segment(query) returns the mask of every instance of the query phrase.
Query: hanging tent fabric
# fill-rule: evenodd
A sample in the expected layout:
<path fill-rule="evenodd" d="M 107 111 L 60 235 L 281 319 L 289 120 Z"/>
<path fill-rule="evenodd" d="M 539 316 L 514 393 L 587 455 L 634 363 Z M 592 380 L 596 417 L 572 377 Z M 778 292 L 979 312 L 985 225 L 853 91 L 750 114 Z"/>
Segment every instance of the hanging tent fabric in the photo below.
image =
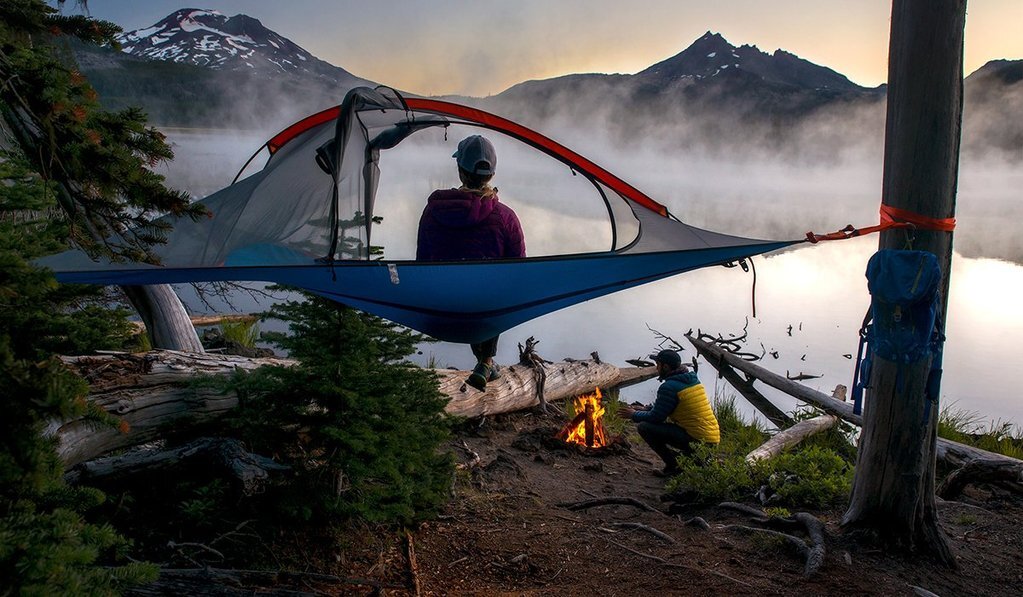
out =
<path fill-rule="evenodd" d="M 484 111 L 446 101 L 404 97 L 389 88 L 352 88 L 341 105 L 302 119 L 269 140 L 264 147 L 271 155 L 263 169 L 203 199 L 212 217 L 197 222 L 177 221 L 165 244 L 153 248 L 160 265 L 90 260 L 83 252 L 71 251 L 40 260 L 64 283 L 134 285 L 212 281 L 263 281 L 298 287 L 451 342 L 478 342 L 539 316 L 587 300 L 694 269 L 723 264 L 789 246 L 803 240 L 766 241 L 719 234 L 683 224 L 663 206 L 609 172 L 554 141 L 527 128 Z M 392 148 L 417 131 L 454 124 L 482 127 L 508 135 L 564 163 L 593 184 L 608 213 L 611 243 L 607 250 L 580 254 L 483 261 L 433 262 L 371 259 L 370 243 L 381 152 Z"/>

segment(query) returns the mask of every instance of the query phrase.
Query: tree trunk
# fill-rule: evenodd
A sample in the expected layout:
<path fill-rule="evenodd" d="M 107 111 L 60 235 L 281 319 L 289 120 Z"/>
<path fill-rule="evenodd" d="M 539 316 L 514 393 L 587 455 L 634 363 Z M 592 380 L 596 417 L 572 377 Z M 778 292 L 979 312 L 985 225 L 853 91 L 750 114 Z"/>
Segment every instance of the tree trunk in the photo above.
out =
<path fill-rule="evenodd" d="M 170 423 L 179 431 L 194 423 L 215 420 L 237 405 L 237 396 L 214 387 L 201 387 L 192 383 L 199 376 L 229 376 L 237 370 L 250 370 L 269 365 L 294 366 L 298 361 L 275 358 L 250 358 L 209 353 L 199 355 L 173 351 L 154 351 L 136 355 L 123 353 L 97 356 L 62 357 L 63 363 L 90 382 L 89 401 L 120 417 L 125 423 L 121 430 L 102 427 L 86 420 L 56 421 L 47 428 L 47 435 L 58 438 L 58 455 L 68 468 L 113 451 L 160 439 Z M 440 391 L 451 398 L 446 410 L 449 414 L 470 417 L 514 411 L 538 405 L 535 380 L 531 369 L 518 365 L 502 369 L 502 378 L 490 383 L 486 393 L 464 387 L 469 371 L 438 370 Z M 547 364 L 546 396 L 548 400 L 556 400 L 591 392 L 598 386 L 605 389 L 656 377 L 656 368 L 620 368 L 592 361 Z"/>
<path fill-rule="evenodd" d="M 882 196 L 884 204 L 931 218 L 942 219 L 954 217 L 962 114 L 963 46 L 966 0 L 894 0 L 891 25 L 885 153 Z M 925 391 L 932 359 L 903 366 L 875 357 L 864 414 L 864 422 L 850 506 L 843 519 L 843 526 L 872 528 L 891 543 L 927 553 L 952 568 L 956 563 L 946 538 L 938 526 L 935 496 L 935 454 L 938 407 L 925 408 Z M 880 248 L 905 248 L 908 240 L 913 249 L 934 252 L 942 269 L 939 322 L 944 325 L 950 273 L 952 238 L 951 232 L 890 230 L 881 233 Z"/>
<path fill-rule="evenodd" d="M 204 350 L 189 316 L 179 298 L 169 284 L 141 286 L 122 286 L 121 288 L 144 322 L 153 348 L 203 354 Z"/>

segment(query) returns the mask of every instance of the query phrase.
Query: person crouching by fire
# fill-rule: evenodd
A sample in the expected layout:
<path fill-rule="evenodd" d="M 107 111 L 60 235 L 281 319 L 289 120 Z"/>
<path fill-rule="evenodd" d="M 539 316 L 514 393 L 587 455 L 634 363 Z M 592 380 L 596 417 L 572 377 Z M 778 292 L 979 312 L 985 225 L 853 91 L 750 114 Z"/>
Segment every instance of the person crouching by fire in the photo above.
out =
<path fill-rule="evenodd" d="M 664 469 L 656 473 L 661 476 L 670 476 L 679 473 L 678 457 L 680 453 L 688 456 L 693 454 L 693 442 L 716 444 L 720 442 L 720 430 L 704 387 L 695 373 L 682 363 L 679 354 L 670 350 L 663 350 L 650 356 L 656 364 L 660 385 L 653 405 L 644 410 L 626 406 L 619 409 L 618 413 L 620 417 L 636 422 L 639 435 L 665 463 Z"/>

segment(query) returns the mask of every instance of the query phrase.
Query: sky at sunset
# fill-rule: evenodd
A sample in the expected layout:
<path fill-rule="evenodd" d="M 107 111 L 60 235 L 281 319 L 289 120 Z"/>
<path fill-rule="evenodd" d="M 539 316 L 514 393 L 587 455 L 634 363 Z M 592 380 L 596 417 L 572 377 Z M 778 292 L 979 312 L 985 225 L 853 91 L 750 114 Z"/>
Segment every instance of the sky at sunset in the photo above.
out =
<path fill-rule="evenodd" d="M 368 2 L 361 0 L 215 0 L 190 7 L 217 10 L 227 15 L 246 13 L 325 60 L 365 78 L 421 94 L 493 95 L 518 82 L 580 72 L 633 73 L 679 52 L 709 30 L 720 33 L 735 46 L 750 44 L 770 53 L 779 48 L 838 71 L 860 85 L 875 86 L 885 81 L 891 2 L 883 0 L 718 0 L 714 2 L 681 0 L 475 0 L 403 0 Z M 973 0 L 968 3 L 965 44 L 965 74 L 969 74 L 991 59 L 1023 59 L 1023 0 Z M 113 21 L 127 30 L 149 26 L 187 4 L 165 0 L 92 0 L 87 4 L 93 17 Z M 77 11 L 75 3 L 68 1 L 64 11 Z"/>

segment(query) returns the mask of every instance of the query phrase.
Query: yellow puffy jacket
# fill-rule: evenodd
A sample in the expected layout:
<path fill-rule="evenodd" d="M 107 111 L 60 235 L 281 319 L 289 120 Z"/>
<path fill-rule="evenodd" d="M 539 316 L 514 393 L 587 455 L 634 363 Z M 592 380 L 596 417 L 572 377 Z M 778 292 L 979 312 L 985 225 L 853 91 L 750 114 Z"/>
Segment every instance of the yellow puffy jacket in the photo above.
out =
<path fill-rule="evenodd" d="M 697 377 L 695 373 L 679 371 L 666 378 L 658 389 L 657 398 L 651 410 L 638 412 L 633 415 L 633 420 L 637 422 L 645 421 L 659 423 L 667 420 L 680 426 L 694 439 L 708 443 L 716 444 L 720 442 L 720 433 L 718 423 L 712 409 L 704 387 Z"/>

